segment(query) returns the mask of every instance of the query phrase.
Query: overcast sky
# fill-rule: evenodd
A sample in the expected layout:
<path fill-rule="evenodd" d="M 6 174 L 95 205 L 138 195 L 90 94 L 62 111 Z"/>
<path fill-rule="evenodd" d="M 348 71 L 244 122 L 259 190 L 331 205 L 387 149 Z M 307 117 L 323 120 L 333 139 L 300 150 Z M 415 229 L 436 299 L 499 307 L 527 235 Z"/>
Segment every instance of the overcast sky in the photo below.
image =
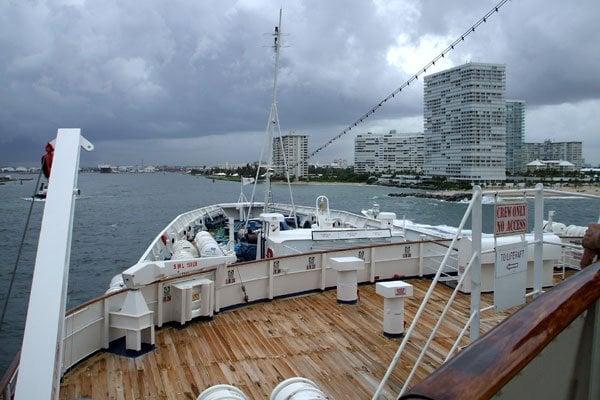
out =
<path fill-rule="evenodd" d="M 167 1 L 93 0 L 65 0 L 59 1 L 7 0 L 0 1 L 0 164 L 32 162 L 40 157 L 44 144 L 61 127 L 81 127 L 85 136 L 97 146 L 94 152 L 83 157 L 82 163 L 160 163 L 196 165 L 257 160 L 270 103 L 273 60 L 269 35 L 277 21 L 279 1 L 171 0 Z M 279 109 L 282 129 L 310 134 L 310 149 L 327 140 L 405 80 L 492 7 L 497 1 L 480 0 L 316 1 L 284 1 L 283 28 L 287 47 L 283 49 Z M 561 1 L 512 0 L 437 66 L 437 70 L 471 61 L 506 63 L 508 97 L 527 101 L 526 140 L 583 140 L 586 161 L 600 164 L 600 3 L 596 0 Z M 423 88 L 420 80 L 389 104 L 357 132 L 395 130 L 410 132 L 423 130 Z M 325 162 L 339 157 L 353 159 L 353 135 L 321 153 L 316 161 Z"/>

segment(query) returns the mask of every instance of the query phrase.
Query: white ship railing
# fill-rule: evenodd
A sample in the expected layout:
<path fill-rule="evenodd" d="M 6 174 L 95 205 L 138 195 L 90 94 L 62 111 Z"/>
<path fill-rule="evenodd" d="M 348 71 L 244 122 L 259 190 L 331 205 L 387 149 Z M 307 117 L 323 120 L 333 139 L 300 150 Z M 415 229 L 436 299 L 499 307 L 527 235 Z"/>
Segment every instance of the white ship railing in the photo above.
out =
<path fill-rule="evenodd" d="M 423 276 L 423 265 L 433 258 L 439 258 L 445 249 L 440 244 L 447 244 L 450 240 L 424 240 L 422 241 L 364 245 L 348 248 L 299 254 L 230 265 L 212 267 L 186 274 L 162 279 L 144 286 L 140 289 L 149 308 L 154 314 L 154 324 L 159 327 L 171 321 L 178 321 L 180 313 L 171 300 L 167 302 L 163 296 L 165 288 L 179 282 L 192 279 L 207 278 L 214 281 L 214 311 L 218 312 L 252 303 L 307 292 L 324 290 L 336 287 L 336 272 L 329 265 L 330 257 L 355 256 L 365 260 L 365 269 L 358 274 L 358 282 L 365 283 L 380 280 Z M 123 337 L 123 332 L 110 326 L 110 313 L 120 308 L 129 289 L 124 289 L 89 301 L 67 312 L 64 323 L 63 348 L 61 370 L 62 374 L 99 350 L 108 349 L 113 341 Z M 10 399 L 13 393 L 17 367 L 16 363 L 8 370 L 0 386 L 0 398 Z M 249 298 L 245 302 L 243 285 Z M 235 281 L 228 280 L 231 275 Z"/>
<path fill-rule="evenodd" d="M 154 261 L 163 259 L 160 255 L 162 243 L 161 240 L 161 236 L 166 233 L 174 233 L 179 234 L 187 227 L 191 225 L 195 225 L 197 221 L 207 217 L 211 219 L 224 213 L 222 209 L 219 205 L 211 205 L 183 213 L 174 218 L 153 240 L 150 245 L 140 258 L 139 262 L 150 261 Z"/>
<path fill-rule="evenodd" d="M 162 260 L 161 254 L 164 248 L 161 239 L 162 234 L 180 235 L 183 230 L 189 226 L 195 226 L 201 221 L 206 218 L 214 218 L 220 215 L 226 215 L 225 209 L 232 209 L 240 206 L 240 203 L 224 203 L 199 208 L 181 214 L 176 217 L 155 237 L 138 262 Z M 375 228 L 381 228 L 381 221 L 341 210 L 330 210 L 331 216 L 345 225 L 360 228 L 370 227 Z M 283 212 L 288 214 L 294 212 L 298 215 L 311 216 L 316 212 L 314 207 L 276 203 L 269 206 L 270 210 Z M 255 203 L 255 205 L 259 205 L 263 203 Z M 259 209 L 263 207 L 256 207 Z"/>
<path fill-rule="evenodd" d="M 212 267 L 186 274 L 162 279 L 144 286 L 140 290 L 153 316 L 155 325 L 160 327 L 165 323 L 178 320 L 179 313 L 174 302 L 164 296 L 165 290 L 175 283 L 191 279 L 206 278 L 214 281 L 214 311 L 218 312 L 253 302 L 335 287 L 337 274 L 328 266 L 330 257 L 357 256 L 365 260 L 365 270 L 358 272 L 358 282 L 374 282 L 378 280 L 405 278 L 426 275 L 429 271 L 425 267 L 430 260 L 444 256 L 432 283 L 440 281 L 457 247 L 467 217 L 465 215 L 458 232 L 452 240 L 434 240 L 368 245 L 344 249 L 306 253 L 224 266 Z M 119 310 L 127 293 L 126 289 L 90 301 L 68 312 L 64 321 L 61 372 L 63 373 L 97 351 L 109 348 L 112 342 L 124 336 L 123 331 L 111 327 L 109 313 Z M 479 305 L 479 271 L 481 259 L 472 255 L 482 253 L 478 246 L 481 242 L 481 209 L 478 203 L 470 202 L 466 214 L 471 214 L 472 224 L 472 250 L 467 271 L 458 278 L 463 282 L 470 276 L 472 288 L 471 309 L 467 323 L 459 334 L 458 343 L 466 333 L 466 328 L 470 327 L 471 341 L 479 335 Z M 0 388 L 6 400 L 14 393 L 16 369 L 10 370 L 3 381 L 7 386 Z M 424 311 L 425 298 L 407 333 L 408 338 L 411 334 L 415 324 Z M 183 218 L 178 222 L 182 229 L 187 221 Z M 459 348 L 456 343 L 447 359 Z M 432 290 L 431 286 L 425 299 L 430 299 Z M 448 312 L 449 304 L 444 307 L 443 317 Z M 540 240 L 532 244 L 542 246 L 544 241 Z M 534 282 L 535 287 L 541 287 L 541 282 Z M 542 267 L 534 262 L 534 269 Z M 542 227 L 536 219 L 536 227 Z M 536 218 L 541 217 L 536 210 Z M 440 243 L 448 247 L 442 248 Z M 541 278 L 541 274 L 533 274 Z"/>
<path fill-rule="evenodd" d="M 438 281 L 452 279 L 458 281 L 453 291 L 429 336 L 426 341 L 401 390 L 399 396 L 403 395 L 408 387 L 445 317 L 464 281 L 469 272 L 471 277 L 471 304 L 470 315 L 446 357 L 445 362 L 450 359 L 458 348 L 468 328 L 471 342 L 479 337 L 480 329 L 480 314 L 485 311 L 493 309 L 494 305 L 480 310 L 481 280 L 481 258 L 484 253 L 495 253 L 495 246 L 491 249 L 482 252 L 481 248 L 482 226 L 482 204 L 481 200 L 484 195 L 493 196 L 497 200 L 498 196 L 514 194 L 522 195 L 524 199 L 533 193 L 534 199 L 534 240 L 525 244 L 534 247 L 533 278 L 533 291 L 527 293 L 526 297 L 542 295 L 543 249 L 544 244 L 548 245 L 561 246 L 561 261 L 554 267 L 562 267 L 564 276 L 564 268 L 580 269 L 574 264 L 580 260 L 579 254 L 583 251 L 581 245 L 563 242 L 559 243 L 544 240 L 543 223 L 544 192 L 569 196 L 600 199 L 600 196 L 594 195 L 559 191 L 555 190 L 545 190 L 542 184 L 538 184 L 534 189 L 508 190 L 483 192 L 477 185 L 456 233 L 438 268 L 431 284 L 418 310 L 373 397 L 374 400 L 379 398 L 391 374 L 395 368 L 410 338 L 424 311 Z M 442 276 L 447 268 L 456 242 L 460 237 L 468 216 L 471 216 L 472 233 L 471 238 L 472 244 L 471 257 L 462 274 L 444 279 Z M 570 254 L 564 250 L 571 250 Z"/>
<path fill-rule="evenodd" d="M 356 214 L 343 210 L 330 209 L 330 215 L 333 220 L 337 220 L 344 225 L 360 228 L 369 228 L 367 227 L 377 228 L 381 228 L 381 221 L 361 215 Z M 279 203 L 276 203 L 269 206 L 270 210 L 290 213 L 295 209 L 296 214 L 309 215 L 315 215 L 315 207 L 295 205 L 293 208 L 292 205 Z"/>
<path fill-rule="evenodd" d="M 426 293 L 389 366 L 383 378 L 373 396 L 374 400 L 379 399 L 389 378 L 394 370 L 417 325 L 426 307 L 458 240 L 470 215 L 472 224 L 472 241 L 473 245 L 471 258 L 465 269 L 465 273 L 460 276 L 459 281 L 452 293 L 428 339 L 401 390 L 400 395 L 405 391 L 436 333 L 455 297 L 465 277 L 470 273 L 472 284 L 472 300 L 480 295 L 479 291 L 481 264 L 481 215 L 482 211 L 481 198 L 481 189 L 476 187 L 455 235 L 451 241 L 446 252 Z M 471 328 L 475 323 L 478 331 L 479 323 L 478 312 L 474 313 L 472 309 Z M 477 312 L 479 301 L 477 297 Z"/>

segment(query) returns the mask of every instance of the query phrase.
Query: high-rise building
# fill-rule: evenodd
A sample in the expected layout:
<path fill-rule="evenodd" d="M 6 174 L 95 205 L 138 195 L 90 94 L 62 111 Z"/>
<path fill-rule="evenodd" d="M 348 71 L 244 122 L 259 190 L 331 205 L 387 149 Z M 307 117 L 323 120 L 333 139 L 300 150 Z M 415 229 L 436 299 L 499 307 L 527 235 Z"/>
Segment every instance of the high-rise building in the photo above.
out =
<path fill-rule="evenodd" d="M 520 100 L 506 100 L 506 170 L 512 174 L 521 172 L 524 168 L 523 146 L 525 129 L 525 102 Z"/>
<path fill-rule="evenodd" d="M 423 167 L 424 145 L 424 137 L 422 133 L 397 133 L 394 129 L 388 133 L 375 134 L 375 133 L 360 134 L 355 137 L 355 151 L 354 170 L 358 173 L 374 173 L 407 171 L 420 172 Z"/>
<path fill-rule="evenodd" d="M 557 142 L 553 142 L 550 140 L 546 140 L 543 142 L 528 142 L 524 143 L 524 158 L 525 164 L 535 160 L 565 160 L 575 165 L 578 169 L 582 167 L 584 163 L 582 155 L 582 141 Z"/>
<path fill-rule="evenodd" d="M 273 138 L 273 168 L 275 175 L 285 176 L 285 165 L 288 165 L 290 177 L 302 178 L 308 175 L 308 135 L 290 134 L 281 136 L 281 138 L 277 137 Z"/>
<path fill-rule="evenodd" d="M 505 180 L 506 160 L 506 106 L 504 98 L 505 86 L 505 66 L 498 64 L 478 63 L 471 62 L 424 77 L 424 107 L 425 149 L 424 170 L 427 175 L 446 177 L 453 180 L 484 181 L 496 181 Z"/>

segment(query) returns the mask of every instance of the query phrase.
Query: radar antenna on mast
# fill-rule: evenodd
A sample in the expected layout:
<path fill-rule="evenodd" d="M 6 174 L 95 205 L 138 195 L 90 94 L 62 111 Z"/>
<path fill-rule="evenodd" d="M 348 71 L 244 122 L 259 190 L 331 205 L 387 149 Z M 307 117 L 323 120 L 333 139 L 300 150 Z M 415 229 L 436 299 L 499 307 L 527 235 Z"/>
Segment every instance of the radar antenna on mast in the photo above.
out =
<path fill-rule="evenodd" d="M 289 172 L 285 152 L 283 148 L 283 143 L 278 113 L 277 96 L 278 77 L 280 58 L 280 53 L 282 45 L 282 10 L 280 8 L 278 25 L 274 29 L 272 47 L 275 55 L 273 84 L 272 93 L 272 102 L 266 128 L 265 141 L 261 150 L 255 181 L 252 192 L 248 214 L 249 217 L 253 205 L 256 188 L 260 175 L 264 153 L 266 152 L 266 158 L 264 166 L 266 171 L 264 175 L 265 181 L 265 194 L 263 211 L 267 213 L 269 204 L 272 203 L 271 175 L 273 171 L 273 142 L 274 132 L 276 133 L 283 157 L 285 173 L 292 207 L 292 217 L 297 221 L 294 202 L 291 188 Z"/>

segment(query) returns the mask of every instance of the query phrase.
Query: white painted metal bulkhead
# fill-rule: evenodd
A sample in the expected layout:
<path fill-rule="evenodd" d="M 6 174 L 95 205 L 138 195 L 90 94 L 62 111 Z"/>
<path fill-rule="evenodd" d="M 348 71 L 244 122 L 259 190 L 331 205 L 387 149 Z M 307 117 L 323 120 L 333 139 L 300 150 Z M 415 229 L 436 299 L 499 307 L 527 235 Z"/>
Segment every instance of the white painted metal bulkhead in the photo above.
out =
<path fill-rule="evenodd" d="M 80 147 L 87 151 L 93 150 L 94 146 L 81 136 L 80 129 L 58 129 L 54 157 L 40 232 L 28 308 L 20 360 L 15 398 L 20 399 L 50 399 L 58 397 L 62 355 L 62 340 L 67 292 L 73 220 L 80 154 Z"/>

